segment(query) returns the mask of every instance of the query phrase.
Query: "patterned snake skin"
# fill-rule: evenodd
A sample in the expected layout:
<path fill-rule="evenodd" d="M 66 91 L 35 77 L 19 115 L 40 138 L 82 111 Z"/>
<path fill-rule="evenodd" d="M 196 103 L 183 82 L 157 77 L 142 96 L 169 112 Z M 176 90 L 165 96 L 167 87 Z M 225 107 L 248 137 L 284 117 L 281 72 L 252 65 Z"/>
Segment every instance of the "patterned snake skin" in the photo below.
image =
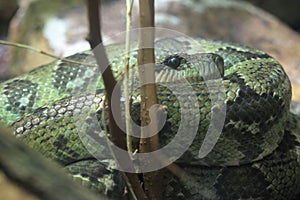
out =
<path fill-rule="evenodd" d="M 300 195 L 300 119 L 289 111 L 291 96 L 291 84 L 280 64 L 264 52 L 247 47 L 204 40 L 186 40 L 182 38 L 173 38 L 156 41 L 156 81 L 162 84 L 157 87 L 159 104 L 164 105 L 166 121 L 159 133 L 161 146 L 166 145 L 173 140 L 180 127 L 187 136 L 180 138 L 174 148 L 179 148 L 188 142 L 189 132 L 196 132 L 188 150 L 175 162 L 186 171 L 185 179 L 179 179 L 166 170 L 163 179 L 165 187 L 164 199 L 298 199 Z M 42 66 L 30 72 L 0 84 L 0 121 L 14 128 L 15 136 L 45 156 L 62 164 L 74 178 L 98 192 L 117 199 L 121 198 L 125 185 L 118 171 L 114 168 L 115 162 L 109 158 L 110 152 L 105 139 L 106 135 L 95 127 L 100 125 L 104 130 L 108 123 L 105 117 L 103 85 L 95 66 L 75 64 L 60 60 Z M 106 47 L 114 74 L 120 81 L 123 70 L 123 46 L 114 45 Z M 131 95 L 131 111 L 133 120 L 139 123 L 138 111 L 140 107 L 138 90 L 134 90 Z M 83 52 L 69 57 L 67 59 L 88 63 L 95 63 L 91 52 Z M 199 149 L 207 141 L 216 143 L 208 154 L 200 158 Z M 137 51 L 131 51 L 131 67 L 136 63 Z M 137 86 L 138 78 L 133 78 L 130 85 Z M 95 147 L 86 147 L 86 143 L 97 145 Z M 192 97 L 191 91 L 196 99 L 196 104 Z M 79 134 L 80 131 L 89 134 Z M 134 132 L 140 132 L 137 128 Z M 96 123 L 91 122 L 96 119 Z"/>

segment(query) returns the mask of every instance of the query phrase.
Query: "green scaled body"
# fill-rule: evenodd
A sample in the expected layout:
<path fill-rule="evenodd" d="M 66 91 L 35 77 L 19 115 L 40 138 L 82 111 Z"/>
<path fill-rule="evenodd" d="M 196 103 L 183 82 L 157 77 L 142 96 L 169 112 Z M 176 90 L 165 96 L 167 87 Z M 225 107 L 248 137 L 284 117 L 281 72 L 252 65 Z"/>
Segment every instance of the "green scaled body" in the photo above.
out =
<path fill-rule="evenodd" d="M 166 122 L 159 134 L 161 144 L 166 145 L 174 138 L 181 122 L 181 112 L 188 112 L 188 123 L 184 124 L 186 134 L 191 130 L 193 123 L 197 121 L 197 133 L 190 147 L 176 162 L 186 171 L 189 178 L 185 181 L 180 180 L 166 172 L 163 178 L 166 190 L 164 195 L 166 199 L 267 199 L 298 199 L 300 184 L 300 119 L 288 111 L 291 98 L 291 88 L 289 80 L 281 66 L 277 61 L 263 52 L 246 47 L 204 40 L 186 41 L 182 38 L 161 39 L 157 44 L 156 53 L 156 82 L 167 84 L 168 88 L 161 85 L 157 87 L 159 103 L 165 107 Z M 102 133 L 107 124 L 107 120 L 101 121 L 105 106 L 104 100 L 105 96 L 103 85 L 96 66 L 73 64 L 63 61 L 56 61 L 25 74 L 0 84 L 0 121 L 14 128 L 16 137 L 23 141 L 47 157 L 57 161 L 66 167 L 75 179 L 99 192 L 114 198 L 120 198 L 124 184 L 118 171 L 114 169 L 115 162 L 107 158 L 111 155 L 106 143 L 107 133 Z M 220 110 L 224 105 L 225 119 L 221 128 L 222 132 L 211 152 L 204 158 L 198 158 L 199 150 L 211 125 L 211 120 Z M 119 80 L 123 71 L 123 46 L 114 45 L 106 48 L 115 77 Z M 139 118 L 139 93 L 136 89 L 132 94 L 132 117 L 136 122 Z M 92 54 L 87 51 L 68 58 L 84 63 L 95 64 Z M 197 100 L 197 109 L 193 109 L 190 91 L 181 83 L 181 79 L 187 80 Z M 90 122 L 96 115 L 102 130 L 96 129 Z M 138 51 L 132 51 L 130 66 L 135 66 Z M 207 73 L 209 62 L 216 63 L 217 68 Z M 89 132 L 88 137 L 78 134 L 79 130 Z M 83 143 L 95 144 L 96 148 L 87 148 Z M 165 66 L 176 69 L 176 75 Z M 182 44 L 183 49 L 175 49 L 177 44 Z M 137 78 L 130 83 L 135 86 Z M 94 143 L 92 138 L 97 138 L 98 143 Z M 169 47 L 170 52 L 161 47 Z M 219 76 L 210 75 L 219 72 Z M 176 87 L 177 93 L 171 90 Z M 94 156 L 95 151 L 97 155 L 97 161 Z"/>

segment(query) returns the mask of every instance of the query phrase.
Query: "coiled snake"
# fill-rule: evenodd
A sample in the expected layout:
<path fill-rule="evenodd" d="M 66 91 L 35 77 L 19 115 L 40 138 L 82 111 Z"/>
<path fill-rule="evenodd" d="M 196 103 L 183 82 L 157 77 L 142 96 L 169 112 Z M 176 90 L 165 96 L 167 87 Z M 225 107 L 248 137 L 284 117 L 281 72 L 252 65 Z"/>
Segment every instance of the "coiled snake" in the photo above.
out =
<path fill-rule="evenodd" d="M 159 134 L 161 144 L 166 145 L 174 138 L 183 120 L 181 112 L 187 111 L 187 121 L 183 125 L 183 131 L 186 135 L 194 130 L 196 124 L 196 133 L 190 146 L 176 162 L 184 169 L 192 181 L 183 183 L 166 171 L 164 175 L 165 199 L 298 199 L 300 191 L 300 119 L 288 111 L 291 98 L 291 88 L 289 80 L 280 64 L 264 52 L 247 47 L 204 40 L 186 41 L 182 38 L 162 39 L 156 42 L 156 81 L 166 85 L 157 87 L 159 103 L 165 106 L 166 121 Z M 120 198 L 124 184 L 117 170 L 112 167 L 113 162 L 106 156 L 110 154 L 104 143 L 98 144 L 97 149 L 89 149 L 81 142 L 93 138 L 106 137 L 91 126 L 91 115 L 95 114 L 97 121 L 103 129 L 107 126 L 105 119 L 100 119 L 103 113 L 104 102 L 103 83 L 97 78 L 99 74 L 95 73 L 95 66 L 75 64 L 60 60 L 38 68 L 28 73 L 4 82 L 0 86 L 0 120 L 15 130 L 14 134 L 21 140 L 44 155 L 61 163 L 77 179 L 99 192 L 107 195 L 112 198 Z M 117 45 L 107 46 L 107 50 L 115 76 L 121 80 L 119 75 L 123 70 L 122 48 Z M 216 140 L 209 137 L 208 142 L 217 141 L 211 150 L 204 158 L 199 158 L 199 150 L 207 135 L 216 136 Z M 139 93 L 135 90 L 132 94 L 132 118 L 138 122 Z M 82 62 L 94 63 L 91 52 L 83 52 L 69 57 L 69 59 Z M 131 66 L 135 64 L 137 51 L 131 51 Z M 89 133 L 89 138 L 78 134 L 78 130 Z M 184 138 L 177 143 L 178 148 L 185 142 Z M 196 104 L 191 98 L 191 90 L 196 98 Z M 187 81 L 189 88 L 181 83 L 183 79 Z M 97 159 L 90 152 L 95 150 Z M 224 112 L 224 119 L 218 118 Z M 93 113 L 88 112 L 90 108 L 94 109 Z M 168 47 L 168 51 L 161 48 Z"/>

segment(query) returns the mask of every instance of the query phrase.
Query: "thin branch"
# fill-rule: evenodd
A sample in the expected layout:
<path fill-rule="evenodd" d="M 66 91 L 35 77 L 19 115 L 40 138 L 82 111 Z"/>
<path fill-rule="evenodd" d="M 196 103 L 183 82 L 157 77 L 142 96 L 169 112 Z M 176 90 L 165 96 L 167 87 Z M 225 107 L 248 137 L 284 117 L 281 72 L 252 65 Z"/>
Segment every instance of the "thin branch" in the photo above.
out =
<path fill-rule="evenodd" d="M 152 105 L 157 104 L 157 98 L 155 80 L 154 68 L 153 64 L 155 63 L 154 54 L 154 28 L 152 30 L 151 28 L 146 31 L 142 28 L 149 27 L 154 27 L 154 1 L 152 0 L 139 0 L 140 10 L 140 27 L 141 29 L 139 33 L 139 48 L 138 57 L 139 75 L 141 83 L 141 124 L 143 128 L 142 136 L 147 136 L 152 135 L 153 131 L 157 133 L 158 131 L 157 117 L 150 119 L 149 112 Z M 161 171 L 156 171 L 143 174 L 144 180 L 144 185 L 145 191 L 147 195 L 150 199 L 162 199 L 162 178 Z M 142 153 L 147 152 L 151 152 L 156 150 L 160 148 L 158 134 L 153 136 L 145 138 L 141 137 L 140 142 L 140 150 Z M 143 83 L 148 83 L 152 83 L 143 85 Z M 151 126 L 149 125 L 151 120 Z"/>
<path fill-rule="evenodd" d="M 120 100 L 120 88 L 116 86 L 116 81 L 109 66 L 109 63 L 104 46 L 102 45 L 102 41 L 100 28 L 99 23 L 99 9 L 100 5 L 98 0 L 87 0 L 88 13 L 89 23 L 89 33 L 88 40 L 93 50 L 96 60 L 101 72 L 105 87 L 107 100 L 109 101 L 108 105 L 109 125 L 111 133 L 111 140 L 114 144 L 123 149 L 126 149 L 126 142 L 123 136 L 124 135 L 122 131 L 119 127 L 116 122 L 118 119 L 121 123 L 121 115 L 113 116 L 111 106 L 112 104 L 116 106 L 114 109 L 119 113 L 121 113 Z M 122 173 L 124 180 L 128 183 L 129 187 L 134 189 L 134 193 L 138 199 L 147 199 L 147 198 L 143 191 L 136 174 L 128 173 Z M 125 163 L 131 165 L 129 154 L 127 159 L 129 163 Z M 114 89 L 115 94 L 114 98 L 111 97 Z M 118 164 L 124 164 L 123 162 Z"/>
<path fill-rule="evenodd" d="M 89 42 L 92 49 L 95 49 L 98 45 L 102 43 L 101 27 L 99 24 L 101 21 L 99 13 L 100 5 L 98 1 L 97 2 L 94 0 L 87 0 L 88 19 L 89 23 L 89 34 L 87 38 L 88 42 Z M 107 59 L 105 64 L 108 64 L 108 60 Z M 101 72 L 104 70 L 101 70 L 101 66 L 99 65 Z"/>
<path fill-rule="evenodd" d="M 130 157 L 132 157 L 133 148 L 132 147 L 132 138 L 130 134 L 132 130 L 130 113 L 130 99 L 129 95 L 132 88 L 133 87 L 129 88 L 129 80 L 132 78 L 129 73 L 130 53 L 130 47 L 131 27 L 131 22 L 132 12 L 133 0 L 127 0 L 126 3 L 127 10 L 126 23 L 126 34 L 125 53 L 126 51 L 125 58 L 125 83 L 124 91 L 125 101 L 125 115 L 126 131 L 127 135 L 126 137 L 127 147 Z"/>
<path fill-rule="evenodd" d="M 12 46 L 25 49 L 38 53 L 54 58 L 62 61 L 67 62 L 74 64 L 84 65 L 87 66 L 91 66 L 95 67 L 98 65 L 87 63 L 85 63 L 64 58 L 57 56 L 56 56 L 53 54 L 49 53 L 37 48 L 35 48 L 31 46 L 23 44 L 17 43 L 1 40 L 0 39 L 0 44 L 5 45 Z"/>

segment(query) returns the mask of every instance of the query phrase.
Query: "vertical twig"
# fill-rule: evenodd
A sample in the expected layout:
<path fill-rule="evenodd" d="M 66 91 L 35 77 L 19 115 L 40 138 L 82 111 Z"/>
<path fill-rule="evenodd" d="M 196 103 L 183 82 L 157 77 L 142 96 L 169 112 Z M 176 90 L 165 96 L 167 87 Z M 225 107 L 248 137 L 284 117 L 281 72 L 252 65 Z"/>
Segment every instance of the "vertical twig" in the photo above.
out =
<path fill-rule="evenodd" d="M 99 14 L 99 2 L 96 0 L 87 0 L 88 9 L 89 27 L 89 36 L 86 38 L 89 42 L 95 56 L 96 61 L 101 72 L 106 92 L 106 97 L 109 102 L 116 101 L 115 108 L 118 113 L 121 113 L 120 100 L 120 88 L 116 87 L 116 81 L 114 77 L 110 67 L 106 67 L 110 65 L 109 63 L 104 46 L 102 44 L 102 40 L 99 22 L 100 21 Z M 116 121 L 119 120 L 121 121 L 121 115 L 114 116 L 110 107 L 111 103 L 108 103 L 109 125 L 111 131 L 112 139 L 113 143 L 122 148 L 126 147 L 125 142 L 122 136 L 123 136 L 122 131 L 117 124 Z M 116 92 L 114 100 L 112 98 L 112 93 L 115 87 Z"/>
<path fill-rule="evenodd" d="M 109 103 L 108 104 L 109 125 L 111 133 L 111 139 L 113 143 L 123 149 L 126 149 L 126 142 L 123 136 L 123 133 L 115 121 L 118 120 L 121 122 L 121 115 L 113 116 L 111 105 L 112 104 L 116 106 L 116 111 L 121 114 L 120 99 L 120 88 L 116 87 L 116 81 L 113 75 L 110 67 L 104 68 L 110 65 L 103 45 L 98 45 L 102 43 L 101 32 L 99 22 L 100 22 L 99 15 L 99 9 L 100 5 L 98 0 L 87 0 L 88 15 L 89 23 L 89 35 L 87 39 L 89 42 L 95 56 L 98 65 L 102 74 L 103 79 L 106 92 L 106 96 Z M 132 187 L 134 191 L 133 198 L 136 199 L 147 199 L 147 198 L 143 191 L 136 174 L 128 173 L 122 173 L 124 180 Z M 114 99 L 112 97 L 112 93 L 115 88 L 115 93 Z M 129 154 L 128 156 L 127 161 L 130 162 Z M 118 164 L 124 164 L 123 162 Z"/>
<path fill-rule="evenodd" d="M 131 27 L 131 22 L 132 12 L 133 0 L 127 0 L 126 3 L 127 10 L 126 23 L 126 39 L 125 52 L 126 50 L 125 59 L 125 85 L 124 89 L 125 101 L 125 112 L 126 128 L 127 138 L 126 140 L 127 144 L 127 148 L 130 156 L 132 156 L 133 149 L 132 148 L 132 138 L 130 134 L 129 134 L 132 130 L 132 128 L 130 120 L 131 119 L 130 114 L 130 103 L 129 94 L 131 89 L 129 87 L 129 79 L 131 78 L 129 74 L 130 51 L 130 47 Z"/>
<path fill-rule="evenodd" d="M 141 85 L 140 92 L 141 90 L 141 124 L 144 128 L 147 127 L 147 129 L 143 129 L 142 136 L 150 135 L 150 133 L 154 131 L 156 133 L 158 129 L 157 120 L 154 116 L 151 120 L 149 114 L 150 107 L 158 102 L 157 100 L 155 80 L 154 66 L 152 65 L 155 63 L 154 54 L 154 0 L 139 0 L 140 10 L 140 27 L 141 29 L 139 33 L 139 49 L 138 56 L 139 74 Z M 143 174 L 144 180 L 144 188 L 147 195 L 150 199 L 162 199 L 162 183 L 160 171 L 155 171 Z M 146 138 L 141 137 L 140 144 L 140 152 L 151 152 L 160 148 L 159 143 L 158 134 L 156 134 L 154 136 Z M 147 32 L 142 29 L 147 27 L 153 27 L 148 29 L 147 28 Z M 142 84 L 147 82 L 152 84 L 148 84 L 144 85 Z M 150 124 L 150 120 L 153 126 L 146 126 Z"/>

